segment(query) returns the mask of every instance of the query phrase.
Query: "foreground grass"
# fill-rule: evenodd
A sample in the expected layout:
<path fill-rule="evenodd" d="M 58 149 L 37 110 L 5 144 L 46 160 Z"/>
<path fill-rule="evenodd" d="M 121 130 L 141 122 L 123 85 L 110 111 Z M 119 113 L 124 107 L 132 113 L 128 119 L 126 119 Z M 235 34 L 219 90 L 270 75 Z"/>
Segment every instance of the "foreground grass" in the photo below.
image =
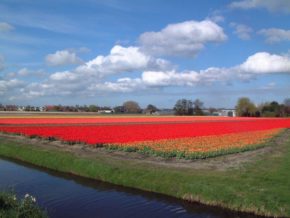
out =
<path fill-rule="evenodd" d="M 164 194 L 192 201 L 199 202 L 210 205 L 214 205 L 241 211 L 251 212 L 262 215 L 290 217 L 290 136 L 288 131 L 282 134 L 287 134 L 287 140 L 279 143 L 272 143 L 276 151 L 262 156 L 254 163 L 250 163 L 239 169 L 233 169 L 225 171 L 205 170 L 181 169 L 164 167 L 151 164 L 138 163 L 133 160 L 120 160 L 98 157 L 89 159 L 78 157 L 73 154 L 56 150 L 49 150 L 36 146 L 20 143 L 4 137 L 0 138 L 0 156 L 22 160 L 40 166 L 45 167 L 59 171 L 96 179 L 120 185 Z"/>

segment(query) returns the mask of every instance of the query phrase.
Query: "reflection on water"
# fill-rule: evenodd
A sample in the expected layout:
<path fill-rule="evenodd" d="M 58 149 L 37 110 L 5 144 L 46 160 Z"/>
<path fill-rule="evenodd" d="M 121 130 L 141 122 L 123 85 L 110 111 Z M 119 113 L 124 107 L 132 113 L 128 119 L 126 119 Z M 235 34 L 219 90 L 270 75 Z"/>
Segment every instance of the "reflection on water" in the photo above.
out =
<path fill-rule="evenodd" d="M 256 217 L 243 214 L 237 214 L 215 208 L 207 207 L 198 204 L 194 204 L 157 194 L 145 192 L 101 182 L 46 170 L 26 164 L 9 160 L 0 159 L 0 189 L 13 189 L 18 195 L 22 197 L 27 193 L 31 194 L 37 198 L 39 205 L 47 210 L 50 217 L 87 217 L 135 217 L 153 218 L 156 217 L 176 217 L 217 218 L 226 217 L 230 218 L 235 217 Z"/>

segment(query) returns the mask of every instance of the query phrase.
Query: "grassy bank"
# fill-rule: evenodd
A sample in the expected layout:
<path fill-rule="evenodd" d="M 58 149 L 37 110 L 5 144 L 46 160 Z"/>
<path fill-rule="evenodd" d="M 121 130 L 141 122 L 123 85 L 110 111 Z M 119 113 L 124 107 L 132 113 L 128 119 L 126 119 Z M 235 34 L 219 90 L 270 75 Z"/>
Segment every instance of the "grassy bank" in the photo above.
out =
<path fill-rule="evenodd" d="M 170 168 L 159 165 L 147 163 L 138 163 L 133 160 L 109 159 L 105 157 L 87 158 L 83 158 L 70 153 L 52 149 L 48 149 L 30 144 L 17 142 L 12 139 L 8 139 L 4 137 L 0 137 L 0 156 L 22 160 L 36 165 L 60 171 L 109 182 L 116 184 L 164 194 L 192 201 L 201 202 L 205 204 L 220 206 L 235 210 L 251 212 L 262 215 L 290 217 L 290 138 L 289 131 L 283 133 L 280 137 L 283 138 L 287 137 L 286 140 L 278 139 L 271 146 L 275 147 L 274 152 L 266 153 L 255 162 L 249 163 L 238 169 L 233 169 L 224 171 L 210 170 L 196 170 L 188 168 Z"/>

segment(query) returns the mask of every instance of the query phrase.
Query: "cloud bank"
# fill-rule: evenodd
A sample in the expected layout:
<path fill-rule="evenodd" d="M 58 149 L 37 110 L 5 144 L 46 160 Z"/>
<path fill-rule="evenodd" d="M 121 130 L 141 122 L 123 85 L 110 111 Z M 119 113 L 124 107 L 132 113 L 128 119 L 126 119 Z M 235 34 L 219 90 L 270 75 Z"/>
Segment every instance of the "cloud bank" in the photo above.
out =
<path fill-rule="evenodd" d="M 99 77 L 99 71 L 81 71 L 79 67 L 72 71 L 64 71 L 51 74 L 47 80 L 41 83 L 32 83 L 27 85 L 21 90 L 23 94 L 18 97 L 33 98 L 43 96 L 63 96 L 78 95 L 93 96 L 99 93 L 124 92 L 133 92 L 143 90 L 150 90 L 156 88 L 158 89 L 168 87 L 189 87 L 209 85 L 215 83 L 221 83 L 226 84 L 239 81 L 249 80 L 261 75 L 272 74 L 279 74 L 283 73 L 290 74 L 290 60 L 289 56 L 272 54 L 265 52 L 259 52 L 250 56 L 241 64 L 227 68 L 222 68 L 212 67 L 198 71 L 191 70 L 185 71 L 179 71 L 175 69 L 159 70 L 161 69 L 150 70 L 147 58 L 136 59 L 136 65 L 126 65 L 126 67 L 118 61 L 114 68 L 110 67 L 108 72 L 112 73 L 112 69 L 116 70 L 119 65 L 122 70 L 130 71 L 134 69 L 140 68 L 144 69 L 140 77 L 122 77 L 115 81 L 106 81 Z M 21 81 L 9 80 L 11 81 L 2 81 L 2 94 L 11 87 L 16 87 L 12 84 L 17 84 Z M 127 59 L 121 58 L 125 63 L 127 63 Z"/>

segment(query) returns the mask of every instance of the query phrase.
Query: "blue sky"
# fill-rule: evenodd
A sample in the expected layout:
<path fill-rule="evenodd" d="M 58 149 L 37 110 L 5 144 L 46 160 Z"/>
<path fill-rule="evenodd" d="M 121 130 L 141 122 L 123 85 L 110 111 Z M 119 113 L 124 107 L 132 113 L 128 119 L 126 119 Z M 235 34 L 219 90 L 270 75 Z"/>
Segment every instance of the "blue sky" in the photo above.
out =
<path fill-rule="evenodd" d="M 290 0 L 207 0 L 199 1 L 185 0 L 181 1 L 151 0 L 77 0 L 73 1 L 65 0 L 36 1 L 32 0 L 1 0 L 0 7 L 0 104 L 36 105 L 57 104 L 71 105 L 80 104 L 92 104 L 112 106 L 120 105 L 127 100 L 137 101 L 143 107 L 150 103 L 162 108 L 172 107 L 179 98 L 195 99 L 200 98 L 206 106 L 233 108 L 239 97 L 247 96 L 257 104 L 274 100 L 281 102 L 290 95 Z"/>

